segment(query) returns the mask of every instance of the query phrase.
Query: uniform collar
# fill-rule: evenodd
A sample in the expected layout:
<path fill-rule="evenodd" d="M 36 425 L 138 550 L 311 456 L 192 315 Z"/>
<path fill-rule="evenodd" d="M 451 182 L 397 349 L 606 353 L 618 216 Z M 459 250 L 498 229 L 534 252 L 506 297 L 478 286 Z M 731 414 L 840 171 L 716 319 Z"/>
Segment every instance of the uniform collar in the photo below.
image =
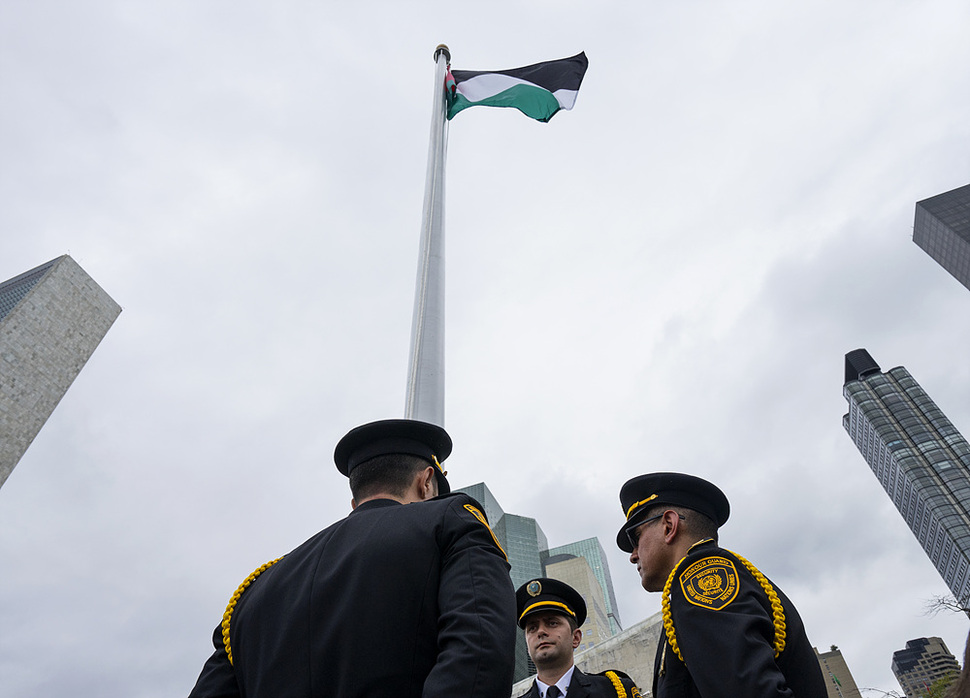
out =
<path fill-rule="evenodd" d="M 693 552 L 695 548 L 698 548 L 707 544 L 710 544 L 716 547 L 717 545 L 713 538 L 708 538 L 696 542 L 689 547 L 687 551 L 688 555 Z"/>
<path fill-rule="evenodd" d="M 391 506 L 402 506 L 402 504 L 396 500 L 383 498 L 378 498 L 364 502 L 351 511 L 351 515 L 358 512 L 373 509 L 390 507 Z"/>
<path fill-rule="evenodd" d="M 560 688 L 561 696 L 565 696 L 576 668 L 573 664 L 559 679 L 555 685 Z M 535 679 L 540 696 L 544 696 L 549 686 L 537 678 Z"/>

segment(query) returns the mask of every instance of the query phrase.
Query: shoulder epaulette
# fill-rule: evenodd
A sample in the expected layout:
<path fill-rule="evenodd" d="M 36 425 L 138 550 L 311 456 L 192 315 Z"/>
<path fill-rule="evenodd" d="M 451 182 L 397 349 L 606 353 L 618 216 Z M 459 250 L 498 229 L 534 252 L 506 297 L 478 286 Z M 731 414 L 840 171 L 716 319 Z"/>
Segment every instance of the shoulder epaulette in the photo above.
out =
<path fill-rule="evenodd" d="M 456 491 L 450 493 L 440 494 L 433 498 L 433 500 L 443 500 L 455 497 L 459 497 L 468 498 L 474 506 L 480 510 L 484 509 L 480 503 L 473 497 L 464 492 Z"/>

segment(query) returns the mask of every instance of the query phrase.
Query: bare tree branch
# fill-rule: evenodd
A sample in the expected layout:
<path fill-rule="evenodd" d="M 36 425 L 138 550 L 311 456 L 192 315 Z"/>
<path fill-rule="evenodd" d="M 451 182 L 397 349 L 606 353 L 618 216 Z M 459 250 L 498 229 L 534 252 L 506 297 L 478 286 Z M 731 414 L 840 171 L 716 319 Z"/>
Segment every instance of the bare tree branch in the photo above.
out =
<path fill-rule="evenodd" d="M 970 615 L 970 608 L 962 605 L 951 595 L 935 595 L 924 603 L 924 614 L 934 618 L 941 610 L 954 613 L 961 612 Z"/>

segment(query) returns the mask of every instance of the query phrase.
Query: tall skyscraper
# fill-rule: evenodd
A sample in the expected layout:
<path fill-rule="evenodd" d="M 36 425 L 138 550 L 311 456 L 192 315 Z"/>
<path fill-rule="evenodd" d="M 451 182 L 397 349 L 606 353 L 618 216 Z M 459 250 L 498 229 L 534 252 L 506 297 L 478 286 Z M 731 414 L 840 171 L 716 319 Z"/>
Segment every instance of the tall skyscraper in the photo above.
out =
<path fill-rule="evenodd" d="M 841 652 L 837 647 L 833 647 L 830 652 L 818 653 L 816 648 L 818 659 L 827 688 L 827 698 L 861 698 L 861 694 Z"/>
<path fill-rule="evenodd" d="M 583 639 L 583 650 L 620 632 L 620 625 L 615 594 L 605 553 L 597 538 L 591 538 L 550 549 L 545 534 L 535 519 L 505 512 L 483 482 L 457 490 L 468 494 L 482 504 L 492 529 L 507 555 L 511 566 L 510 574 L 513 584 L 516 588 L 537 577 L 549 577 L 562 580 L 578 589 L 587 603 L 589 615 L 589 637 Z M 514 680 L 519 681 L 535 673 L 535 668 L 529 658 L 523 634 L 517 632 Z"/>
<path fill-rule="evenodd" d="M 938 637 L 920 638 L 907 641 L 905 649 L 893 653 L 892 670 L 907 698 L 919 698 L 926 695 L 931 686 L 940 679 L 950 674 L 959 673 L 960 666 L 957 660 L 949 651 L 942 639 Z"/>
<path fill-rule="evenodd" d="M 845 380 L 843 392 L 850 409 L 843 419 L 843 425 L 957 600 L 963 607 L 970 607 L 970 456 L 970 445 L 904 367 L 898 367 L 884 373 L 865 349 L 858 349 L 845 355 Z"/>
<path fill-rule="evenodd" d="M 970 290 L 970 184 L 916 203 L 913 237 L 913 241 L 963 285 Z"/>
<path fill-rule="evenodd" d="M 0 487 L 4 483 L 115 320 L 121 309 L 89 275 L 66 254 L 0 284 Z"/>
<path fill-rule="evenodd" d="M 510 574 L 514 585 L 518 587 L 534 578 L 543 576 L 542 552 L 548 549 L 546 536 L 535 519 L 514 514 L 505 513 L 493 528 L 496 535 L 504 547 L 511 566 Z"/>

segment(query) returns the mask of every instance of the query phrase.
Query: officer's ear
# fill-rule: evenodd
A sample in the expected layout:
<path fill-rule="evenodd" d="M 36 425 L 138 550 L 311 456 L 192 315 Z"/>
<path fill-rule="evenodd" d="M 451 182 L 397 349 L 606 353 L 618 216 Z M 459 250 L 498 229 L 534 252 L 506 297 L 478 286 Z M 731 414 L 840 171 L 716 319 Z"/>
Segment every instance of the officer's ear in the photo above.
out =
<path fill-rule="evenodd" d="M 425 501 L 437 496 L 437 490 L 434 472 L 434 468 L 430 465 L 415 474 L 410 486 L 407 491 L 406 501 L 410 502 Z"/>
<path fill-rule="evenodd" d="M 663 515 L 662 524 L 664 528 L 664 536 L 665 542 L 669 544 L 673 541 L 681 527 L 680 524 L 682 518 L 677 511 L 671 510 L 666 510 Z"/>
<path fill-rule="evenodd" d="M 577 648 L 581 642 L 582 638 L 582 630 L 578 627 L 573 630 L 572 635 L 572 645 L 573 649 Z"/>
<path fill-rule="evenodd" d="M 433 466 L 429 466 L 422 472 L 421 476 L 422 498 L 426 500 L 434 497 L 438 495 L 437 482 L 435 475 Z"/>

